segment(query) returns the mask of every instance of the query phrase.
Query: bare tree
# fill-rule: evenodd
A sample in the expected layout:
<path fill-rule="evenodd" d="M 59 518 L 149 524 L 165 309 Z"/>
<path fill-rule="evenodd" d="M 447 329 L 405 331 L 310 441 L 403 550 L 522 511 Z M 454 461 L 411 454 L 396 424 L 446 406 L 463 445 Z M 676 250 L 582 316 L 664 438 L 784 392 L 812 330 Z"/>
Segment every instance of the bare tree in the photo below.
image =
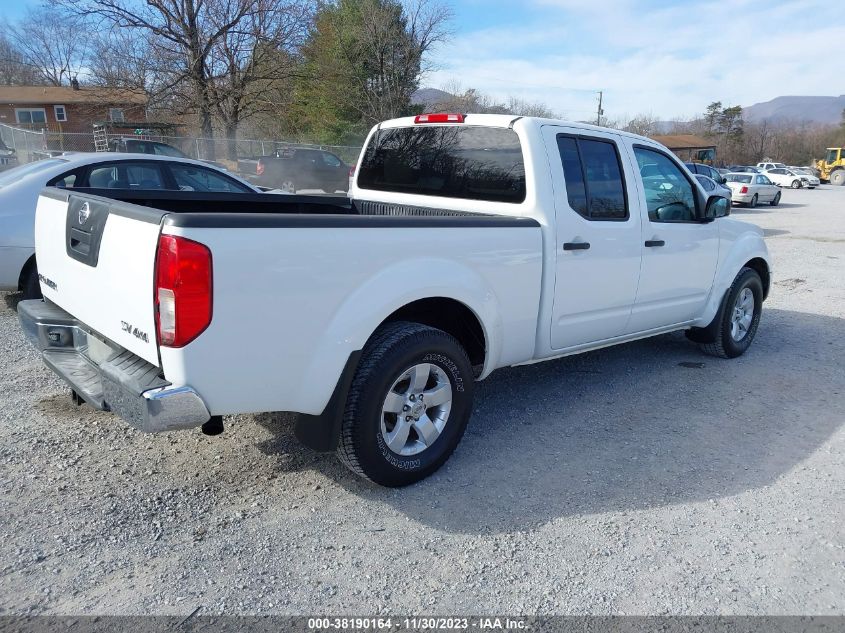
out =
<path fill-rule="evenodd" d="M 27 62 L 13 43 L 6 37 L 5 33 L 0 33 L 0 85 L 34 85 L 44 83 L 44 79 L 37 69 Z M 6 32 L 12 29 L 8 26 Z"/>
<path fill-rule="evenodd" d="M 27 11 L 23 18 L 14 25 L 10 32 L 10 37 L 24 62 L 36 70 L 46 83 L 56 86 L 67 84 L 84 68 L 86 60 L 86 46 L 87 38 L 79 36 L 86 32 L 84 18 L 71 12 L 59 10 L 54 6 L 45 5 Z"/>
<path fill-rule="evenodd" d="M 143 3 L 127 0 L 58 0 L 63 4 L 72 7 L 79 15 L 100 17 L 109 26 L 134 30 L 147 36 L 153 54 L 164 60 L 172 60 L 173 66 L 169 70 L 170 80 L 158 89 L 175 89 L 187 86 L 186 96 L 191 109 L 195 112 L 200 133 L 207 139 L 205 147 L 206 155 L 210 158 L 214 157 L 213 129 L 214 93 L 208 62 L 212 49 L 247 17 L 254 15 L 257 10 L 258 0 L 147 0 Z"/>
<path fill-rule="evenodd" d="M 91 44 L 92 52 L 88 70 L 88 81 L 95 85 L 147 91 L 153 90 L 155 71 L 160 68 L 156 55 L 155 47 L 150 43 L 148 34 L 126 29 L 114 27 L 99 30 L 95 33 Z M 165 64 L 168 71 L 169 64 Z"/>
<path fill-rule="evenodd" d="M 298 50 L 307 36 L 313 14 L 311 3 L 306 0 L 257 0 L 254 10 L 212 46 L 207 63 L 207 73 L 211 80 L 210 85 L 217 114 L 223 125 L 228 144 L 228 158 L 236 160 L 236 137 L 240 124 L 258 114 L 275 110 L 290 90 L 290 81 L 296 74 L 298 67 Z"/>
<path fill-rule="evenodd" d="M 623 128 L 625 131 L 644 136 L 651 136 L 659 133 L 659 120 L 652 113 L 647 114 L 640 114 L 630 120 Z"/>
<path fill-rule="evenodd" d="M 509 113 L 516 115 L 543 118 L 559 118 L 561 116 L 544 103 L 539 101 L 531 101 L 513 96 L 509 96 L 506 106 Z"/>

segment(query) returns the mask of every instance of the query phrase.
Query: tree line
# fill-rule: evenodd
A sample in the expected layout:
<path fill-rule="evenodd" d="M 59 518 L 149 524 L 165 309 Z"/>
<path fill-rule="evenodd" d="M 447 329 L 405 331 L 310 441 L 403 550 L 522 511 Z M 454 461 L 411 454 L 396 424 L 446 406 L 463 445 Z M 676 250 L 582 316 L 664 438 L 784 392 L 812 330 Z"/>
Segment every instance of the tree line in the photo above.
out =
<path fill-rule="evenodd" d="M 810 165 L 812 161 L 823 157 L 825 148 L 845 146 L 845 109 L 839 125 L 827 125 L 803 121 L 767 120 L 749 122 L 743 121 L 742 108 L 738 106 L 726 106 L 719 101 L 710 104 L 700 116 L 685 121 L 677 120 L 667 124 L 651 114 L 640 115 L 623 124 L 615 123 L 614 127 L 646 136 L 665 134 L 694 134 L 712 141 L 717 149 L 717 163 L 722 165 L 755 164 L 766 159 L 771 159 L 791 165 Z"/>
<path fill-rule="evenodd" d="M 151 116 L 184 123 L 209 140 L 219 131 L 229 140 L 230 158 L 234 158 L 236 135 L 247 126 L 258 133 L 330 143 L 343 143 L 359 139 L 377 121 L 412 112 L 411 97 L 429 66 L 432 49 L 449 35 L 450 10 L 436 0 L 167 0 L 60 0 L 30 10 L 0 37 L 0 83 L 67 85 L 75 78 L 83 85 L 118 87 L 146 92 Z M 211 142 L 206 155 L 214 153 Z"/>

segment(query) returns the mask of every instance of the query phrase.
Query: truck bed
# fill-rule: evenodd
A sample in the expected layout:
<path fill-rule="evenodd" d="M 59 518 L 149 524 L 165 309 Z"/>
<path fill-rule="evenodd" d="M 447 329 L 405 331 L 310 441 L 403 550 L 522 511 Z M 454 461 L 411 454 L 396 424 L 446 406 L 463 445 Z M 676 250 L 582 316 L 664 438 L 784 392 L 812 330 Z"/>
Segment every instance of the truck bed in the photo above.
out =
<path fill-rule="evenodd" d="M 64 201 L 71 195 L 82 195 L 127 203 L 127 206 L 111 204 L 111 210 L 120 213 L 121 209 L 127 212 L 131 211 L 130 206 L 151 208 L 150 218 L 172 213 L 199 216 L 218 216 L 217 223 L 225 221 L 219 216 L 235 216 L 240 223 L 254 216 L 280 215 L 349 216 L 404 218 L 468 218 L 485 223 L 511 225 L 514 221 L 520 226 L 532 225 L 539 226 L 535 220 L 526 218 L 405 205 L 351 199 L 343 195 L 331 195 L 251 194 L 216 192 L 158 191 L 123 190 L 83 188 L 68 189 L 46 188 L 42 194 Z M 451 226 L 462 226 L 467 224 L 451 222 Z M 134 214 L 144 213 L 136 208 Z"/>

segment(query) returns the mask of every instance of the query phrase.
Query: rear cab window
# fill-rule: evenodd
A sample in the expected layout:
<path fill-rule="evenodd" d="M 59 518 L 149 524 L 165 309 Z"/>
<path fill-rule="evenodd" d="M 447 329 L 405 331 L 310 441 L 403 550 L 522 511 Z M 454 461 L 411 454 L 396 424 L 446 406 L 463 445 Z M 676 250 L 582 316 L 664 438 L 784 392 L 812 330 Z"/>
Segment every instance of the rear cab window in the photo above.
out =
<path fill-rule="evenodd" d="M 557 140 L 564 172 L 568 201 L 571 208 L 584 218 L 591 220 L 626 220 L 628 216 L 626 189 L 618 151 L 615 143 L 609 140 L 559 134 Z"/>
<path fill-rule="evenodd" d="M 525 163 L 519 137 L 513 130 L 505 128 L 459 125 L 424 125 L 415 127 L 384 128 L 373 134 L 358 169 L 357 184 L 359 188 L 379 191 L 518 204 L 524 202 L 526 195 Z"/>

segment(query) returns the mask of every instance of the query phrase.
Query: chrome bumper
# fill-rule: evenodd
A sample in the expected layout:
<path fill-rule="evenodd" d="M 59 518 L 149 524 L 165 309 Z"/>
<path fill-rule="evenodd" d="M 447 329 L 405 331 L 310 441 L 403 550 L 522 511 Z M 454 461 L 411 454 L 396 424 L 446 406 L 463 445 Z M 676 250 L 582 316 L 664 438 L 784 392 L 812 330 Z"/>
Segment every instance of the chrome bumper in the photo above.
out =
<path fill-rule="evenodd" d="M 64 380 L 79 397 L 98 409 L 114 412 L 134 427 L 145 432 L 158 432 L 197 427 L 209 421 L 210 413 L 199 395 L 189 387 L 175 387 L 159 376 L 159 369 L 141 358 L 88 330 L 72 316 L 54 304 L 39 300 L 29 300 L 18 303 L 19 320 L 23 330 L 31 342 L 40 353 L 45 364 Z"/>

